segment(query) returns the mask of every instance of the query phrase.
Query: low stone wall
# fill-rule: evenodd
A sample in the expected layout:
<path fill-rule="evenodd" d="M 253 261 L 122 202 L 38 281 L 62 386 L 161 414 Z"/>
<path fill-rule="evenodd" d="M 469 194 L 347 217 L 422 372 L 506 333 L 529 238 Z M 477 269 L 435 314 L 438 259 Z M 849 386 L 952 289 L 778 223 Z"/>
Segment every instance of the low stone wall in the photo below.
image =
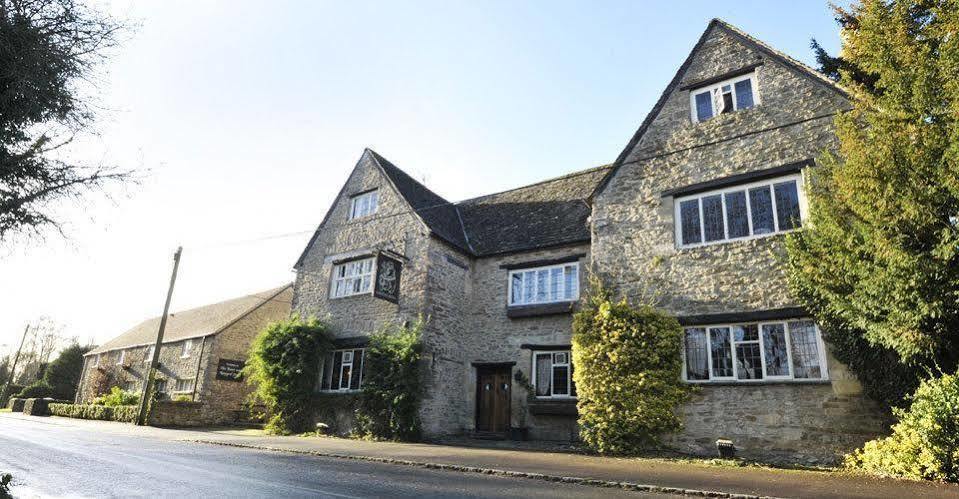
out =
<path fill-rule="evenodd" d="M 347 394 L 315 394 L 312 401 L 313 423 L 322 423 L 328 426 L 328 433 L 334 435 L 345 436 L 351 433 L 353 427 L 355 410 L 359 401 L 359 394 L 345 393 Z"/>
<path fill-rule="evenodd" d="M 702 385 L 689 403 L 683 405 L 684 431 L 670 438 L 670 443 L 679 451 L 699 455 L 717 456 L 715 441 L 722 438 L 732 440 L 739 457 L 766 461 L 817 464 L 834 464 L 845 454 L 887 431 L 890 422 L 876 404 L 860 395 L 843 395 L 835 393 L 830 383 L 816 384 L 781 383 L 756 385 Z"/>
<path fill-rule="evenodd" d="M 202 426 L 215 423 L 204 416 L 203 403 L 190 401 L 157 401 L 152 406 L 149 419 L 150 426 L 169 427 L 177 427 Z"/>
<path fill-rule="evenodd" d="M 49 404 L 54 403 L 71 403 L 68 401 L 57 400 L 50 398 L 31 398 L 25 400 L 22 410 L 24 414 L 36 416 L 46 416 L 50 415 L 49 408 Z"/>
<path fill-rule="evenodd" d="M 13 412 L 23 412 L 24 406 L 26 400 L 21 398 L 11 398 L 8 402 L 7 407 Z"/>

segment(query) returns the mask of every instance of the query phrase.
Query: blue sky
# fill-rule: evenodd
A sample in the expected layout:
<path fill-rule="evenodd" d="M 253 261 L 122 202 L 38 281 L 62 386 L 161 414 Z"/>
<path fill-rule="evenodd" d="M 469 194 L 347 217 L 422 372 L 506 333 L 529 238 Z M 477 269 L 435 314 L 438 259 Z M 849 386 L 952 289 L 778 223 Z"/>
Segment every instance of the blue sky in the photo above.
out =
<path fill-rule="evenodd" d="M 103 341 L 161 311 L 173 249 L 184 245 L 183 263 L 173 302 L 174 311 L 268 288 L 293 280 L 291 267 L 364 148 L 371 147 L 449 200 L 459 200 L 614 161 L 712 17 L 720 17 L 801 61 L 813 64 L 808 40 L 814 37 L 833 52 L 839 47 L 838 31 L 826 2 L 735 1 L 731 2 L 361 1 L 110 1 L 97 2 L 103 8 L 141 24 L 107 64 L 96 90 L 101 111 L 97 137 L 87 137 L 72 152 L 78 157 L 140 169 L 143 183 L 113 192 L 111 198 L 57 208 L 67 223 L 67 240 L 55 235 L 0 250 L 0 354 L 18 341 L 25 323 L 46 314 L 82 340 Z"/>

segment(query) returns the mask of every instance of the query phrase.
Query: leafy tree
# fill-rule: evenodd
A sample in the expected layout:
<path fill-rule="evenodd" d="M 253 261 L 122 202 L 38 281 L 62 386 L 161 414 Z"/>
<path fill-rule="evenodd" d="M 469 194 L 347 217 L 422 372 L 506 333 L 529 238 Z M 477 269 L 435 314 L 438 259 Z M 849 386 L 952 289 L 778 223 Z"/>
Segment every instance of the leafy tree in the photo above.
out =
<path fill-rule="evenodd" d="M 661 435 L 681 429 L 682 423 L 675 409 L 688 398 L 689 388 L 682 380 L 682 328 L 675 318 L 664 315 L 648 304 L 635 309 L 624 300 L 614 300 L 610 292 L 595 284 L 582 308 L 574 316 L 572 346 L 575 382 L 577 387 L 579 419 L 583 441 L 591 448 L 602 453 L 624 454 L 635 453 L 659 446 Z"/>
<path fill-rule="evenodd" d="M 418 414 L 422 382 L 420 372 L 420 360 L 422 351 L 421 334 L 425 321 L 420 319 L 411 325 L 391 326 L 371 335 L 364 361 L 363 393 L 356 414 L 356 434 L 367 437 L 394 440 L 418 440 L 420 436 L 420 422 Z"/>
<path fill-rule="evenodd" d="M 59 356 L 48 365 L 44 373 L 43 381 L 51 387 L 51 397 L 59 399 L 68 400 L 73 398 L 78 387 L 83 366 L 83 355 L 91 350 L 93 346 L 84 346 L 74 343 L 60 352 Z"/>
<path fill-rule="evenodd" d="M 311 423 L 311 399 L 315 382 L 318 377 L 319 359 L 331 349 L 331 342 L 326 324 L 313 317 L 305 321 L 297 315 L 289 320 L 272 323 L 263 330 L 253 342 L 244 372 L 247 382 L 255 387 L 250 400 L 265 404 L 269 418 L 265 429 L 276 434 L 302 433 L 308 429 Z"/>
<path fill-rule="evenodd" d="M 94 117 L 93 109 L 85 99 L 90 93 L 96 67 L 106 57 L 106 50 L 114 46 L 123 27 L 120 23 L 77 0 L 0 0 L 0 240 L 13 233 L 37 234 L 46 226 L 60 227 L 50 210 L 51 203 L 62 200 L 79 199 L 86 192 L 103 188 L 107 183 L 129 179 L 131 174 L 107 166 L 86 165 L 70 161 L 64 156 L 65 149 L 77 135 L 89 129 Z"/>
<path fill-rule="evenodd" d="M 811 173 L 807 188 L 811 224 L 788 238 L 786 265 L 791 290 L 821 322 L 831 325 L 828 334 L 840 346 L 837 357 L 848 362 L 863 354 L 854 349 L 868 344 L 869 355 L 915 366 L 936 364 L 951 372 L 959 359 L 959 234 L 959 77 L 959 11 L 953 2 L 866 0 L 850 8 L 848 28 L 843 28 L 843 59 L 876 79 L 873 85 L 860 81 L 852 72 L 840 70 L 842 84 L 850 93 L 852 110 L 836 118 L 839 151 L 825 154 Z M 917 383 L 916 370 L 895 368 L 892 376 L 911 375 L 910 383 Z M 875 374 L 861 369 L 857 373 L 868 386 L 876 383 Z"/>

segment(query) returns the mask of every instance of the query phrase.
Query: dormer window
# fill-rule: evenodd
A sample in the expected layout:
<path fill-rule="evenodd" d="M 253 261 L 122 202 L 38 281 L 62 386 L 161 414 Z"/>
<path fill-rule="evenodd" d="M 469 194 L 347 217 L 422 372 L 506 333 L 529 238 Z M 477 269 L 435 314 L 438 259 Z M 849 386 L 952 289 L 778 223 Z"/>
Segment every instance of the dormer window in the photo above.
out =
<path fill-rule="evenodd" d="M 378 190 L 374 190 L 356 195 L 351 198 L 350 214 L 349 219 L 351 220 L 375 214 L 378 207 Z"/>
<path fill-rule="evenodd" d="M 728 79 L 706 86 L 694 88 L 690 91 L 691 115 L 693 122 L 703 122 L 719 114 L 729 113 L 737 110 L 750 108 L 756 105 L 756 76 L 755 71 L 747 74 Z"/>

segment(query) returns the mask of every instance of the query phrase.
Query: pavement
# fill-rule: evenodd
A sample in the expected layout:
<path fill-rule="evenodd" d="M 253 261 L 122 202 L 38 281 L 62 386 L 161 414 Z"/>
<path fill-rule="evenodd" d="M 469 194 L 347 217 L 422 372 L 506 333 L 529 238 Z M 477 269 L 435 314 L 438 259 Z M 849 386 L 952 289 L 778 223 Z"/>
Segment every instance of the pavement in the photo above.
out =
<path fill-rule="evenodd" d="M 377 481 L 398 472 L 411 474 L 381 495 L 402 496 L 421 484 L 462 484 L 462 489 L 416 491 L 418 495 L 451 496 L 478 494 L 532 495 L 531 489 L 550 495 L 574 496 L 634 494 L 625 487 L 656 497 L 671 493 L 745 495 L 783 497 L 959 497 L 959 488 L 955 485 L 876 478 L 831 472 L 724 466 L 656 459 L 614 458 L 555 452 L 451 445 L 374 442 L 322 437 L 269 437 L 260 432 L 229 429 L 167 429 L 136 427 L 118 423 L 24 416 L 19 414 L 0 413 L 0 444 L 5 450 L 12 440 L 20 446 L 45 445 L 50 453 L 83 451 L 72 447 L 57 448 L 65 434 L 69 445 L 77 441 L 109 450 L 111 445 L 145 445 L 161 448 L 164 462 L 180 466 L 179 460 L 195 454 L 205 470 L 209 459 L 222 476 L 243 475 L 244 464 L 256 463 L 247 478 L 354 495 L 356 491 L 338 488 L 340 474 L 371 472 L 369 484 L 361 479 L 345 485 L 356 486 L 364 497 L 367 485 L 375 495 Z M 0 469 L 15 465 L 19 457 L 8 460 L 7 450 L 0 451 Z M 55 427 L 51 439 L 35 443 L 43 432 L 43 425 Z M 484 480 L 506 480 L 502 489 L 486 488 Z M 295 488 L 269 495 L 298 495 Z M 329 477 L 329 481 L 311 482 L 319 477 Z M 231 458 L 240 469 L 230 469 Z M 561 485 L 572 488 L 559 490 L 551 488 Z M 138 457 L 146 462 L 155 457 Z M 448 477 L 446 482 L 435 474 Z"/>

